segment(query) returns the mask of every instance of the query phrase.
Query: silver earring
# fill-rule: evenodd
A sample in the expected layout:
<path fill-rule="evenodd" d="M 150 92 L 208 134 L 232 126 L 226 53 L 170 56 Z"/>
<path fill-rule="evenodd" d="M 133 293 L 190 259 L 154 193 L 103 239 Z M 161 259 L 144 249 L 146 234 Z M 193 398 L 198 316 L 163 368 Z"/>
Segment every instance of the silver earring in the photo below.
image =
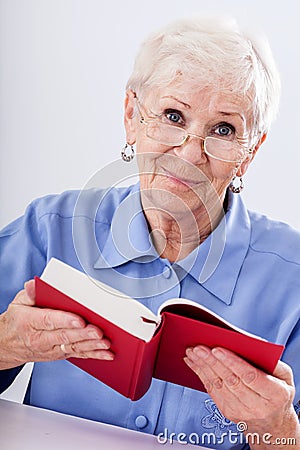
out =
<path fill-rule="evenodd" d="M 126 143 L 126 144 L 123 148 L 121 152 L 121 156 L 123 160 L 123 161 L 127 162 L 131 162 L 133 160 L 135 153 L 133 145 Z M 126 151 L 128 148 L 129 147 L 130 147 L 131 153 L 129 154 L 126 153 Z"/>
<path fill-rule="evenodd" d="M 242 178 L 243 177 L 237 177 L 235 176 L 231 182 L 229 186 L 229 188 L 233 193 L 237 193 L 237 194 L 241 192 L 244 188 L 244 184 Z"/>

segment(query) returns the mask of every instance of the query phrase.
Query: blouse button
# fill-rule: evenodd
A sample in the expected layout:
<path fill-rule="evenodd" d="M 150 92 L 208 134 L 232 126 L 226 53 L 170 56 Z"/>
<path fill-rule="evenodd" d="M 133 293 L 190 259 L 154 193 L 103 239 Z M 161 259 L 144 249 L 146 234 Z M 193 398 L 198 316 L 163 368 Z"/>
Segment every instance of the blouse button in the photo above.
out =
<path fill-rule="evenodd" d="M 148 421 L 147 417 L 143 415 L 138 415 L 140 416 L 137 416 L 135 420 L 135 424 L 137 428 L 142 429 L 146 427 L 148 423 Z"/>

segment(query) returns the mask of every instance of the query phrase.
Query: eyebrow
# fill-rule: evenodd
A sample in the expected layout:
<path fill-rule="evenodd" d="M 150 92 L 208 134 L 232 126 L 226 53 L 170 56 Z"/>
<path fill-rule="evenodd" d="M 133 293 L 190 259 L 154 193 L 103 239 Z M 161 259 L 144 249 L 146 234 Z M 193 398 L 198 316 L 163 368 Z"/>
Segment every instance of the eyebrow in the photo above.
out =
<path fill-rule="evenodd" d="M 231 112 L 219 111 L 218 113 L 224 116 L 230 116 L 234 115 L 240 117 L 243 122 L 245 122 L 245 119 L 240 113 L 236 112 Z M 167 95 L 162 97 L 163 98 L 169 98 L 173 99 L 179 103 L 181 103 L 185 108 L 190 109 L 191 107 L 190 105 L 181 100 L 180 100 L 174 96 L 170 95 Z"/>
<path fill-rule="evenodd" d="M 162 97 L 163 98 L 169 98 L 173 99 L 178 102 L 182 104 L 184 106 L 186 107 L 184 108 L 190 109 L 191 107 L 190 105 L 186 103 L 181 100 L 180 100 L 175 97 L 171 95 L 167 95 Z"/>
<path fill-rule="evenodd" d="M 218 113 L 224 116 L 234 116 L 232 115 L 240 117 L 243 122 L 245 122 L 245 117 L 243 117 L 240 113 L 236 112 L 229 112 L 219 111 Z"/>

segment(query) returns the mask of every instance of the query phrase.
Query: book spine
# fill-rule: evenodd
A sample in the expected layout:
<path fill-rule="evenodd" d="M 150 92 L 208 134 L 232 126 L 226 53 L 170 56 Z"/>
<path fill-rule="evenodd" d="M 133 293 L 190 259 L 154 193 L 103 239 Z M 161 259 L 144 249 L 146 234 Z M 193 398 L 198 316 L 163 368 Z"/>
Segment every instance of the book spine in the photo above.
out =
<path fill-rule="evenodd" d="M 158 333 L 148 342 L 145 342 L 141 340 L 139 342 L 139 346 L 136 355 L 133 372 L 129 389 L 129 397 L 132 400 L 137 400 L 141 398 L 147 391 L 151 385 L 158 347 L 160 339 L 160 333 Z"/>

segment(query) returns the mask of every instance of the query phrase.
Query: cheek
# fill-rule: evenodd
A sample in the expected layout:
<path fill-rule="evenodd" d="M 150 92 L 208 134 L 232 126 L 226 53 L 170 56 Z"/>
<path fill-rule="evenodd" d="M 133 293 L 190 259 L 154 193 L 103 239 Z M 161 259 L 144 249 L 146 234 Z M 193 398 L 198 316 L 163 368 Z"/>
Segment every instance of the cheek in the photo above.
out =
<path fill-rule="evenodd" d="M 138 167 L 141 189 L 146 189 L 150 188 L 154 181 L 156 171 L 157 163 L 157 158 L 162 155 L 157 149 L 157 145 L 153 145 L 150 141 L 150 144 L 146 139 L 141 139 L 136 141 L 136 159 Z"/>
<path fill-rule="evenodd" d="M 164 153 L 168 152 L 169 148 L 165 146 L 161 145 L 154 141 L 148 138 L 143 135 L 138 135 L 136 142 L 136 156 L 139 169 L 141 173 L 145 172 L 149 173 L 149 172 L 153 173 L 157 164 L 157 159 L 161 157 Z"/>
<path fill-rule="evenodd" d="M 168 146 L 164 146 L 147 137 L 144 133 L 140 132 L 139 132 L 136 139 L 136 153 L 142 155 L 142 154 L 146 154 L 153 153 L 153 155 L 158 154 L 156 155 L 162 154 L 169 150 Z"/>
<path fill-rule="evenodd" d="M 210 163 L 210 168 L 213 179 L 219 180 L 222 184 L 222 182 L 230 181 L 234 177 L 239 166 L 237 164 L 233 163 L 227 163 L 215 160 L 211 160 Z"/>

